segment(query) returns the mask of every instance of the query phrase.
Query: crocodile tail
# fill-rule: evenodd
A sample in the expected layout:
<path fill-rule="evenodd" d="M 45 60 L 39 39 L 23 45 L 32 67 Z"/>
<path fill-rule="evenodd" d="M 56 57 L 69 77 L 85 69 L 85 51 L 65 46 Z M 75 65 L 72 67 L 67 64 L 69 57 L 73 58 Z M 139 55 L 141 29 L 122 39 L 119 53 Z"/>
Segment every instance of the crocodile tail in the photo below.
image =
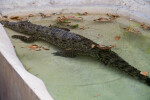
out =
<path fill-rule="evenodd" d="M 117 68 L 118 69 L 124 72 L 137 79 L 145 83 L 150 86 L 150 78 L 147 76 L 140 73 L 142 72 L 129 64 L 124 60 L 120 57 L 114 52 L 110 50 L 103 50 L 99 52 L 99 57 L 100 61 L 106 65 Z"/>

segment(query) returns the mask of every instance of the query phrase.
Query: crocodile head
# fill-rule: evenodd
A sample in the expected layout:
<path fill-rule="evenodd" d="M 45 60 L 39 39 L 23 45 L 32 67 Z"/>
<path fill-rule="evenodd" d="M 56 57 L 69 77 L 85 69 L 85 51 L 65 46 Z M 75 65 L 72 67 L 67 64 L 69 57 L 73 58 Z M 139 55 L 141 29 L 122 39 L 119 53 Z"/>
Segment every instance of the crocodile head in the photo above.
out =
<path fill-rule="evenodd" d="M 24 27 L 29 25 L 26 25 L 30 22 L 26 21 L 23 21 L 15 22 L 3 21 L 4 20 L 0 21 L 1 24 L 8 28 L 12 29 L 16 31 L 21 32 L 25 31 L 24 28 Z"/>
<path fill-rule="evenodd" d="M 5 26 L 10 22 L 6 21 L 2 21 L 4 20 L 0 21 L 1 24 Z"/>

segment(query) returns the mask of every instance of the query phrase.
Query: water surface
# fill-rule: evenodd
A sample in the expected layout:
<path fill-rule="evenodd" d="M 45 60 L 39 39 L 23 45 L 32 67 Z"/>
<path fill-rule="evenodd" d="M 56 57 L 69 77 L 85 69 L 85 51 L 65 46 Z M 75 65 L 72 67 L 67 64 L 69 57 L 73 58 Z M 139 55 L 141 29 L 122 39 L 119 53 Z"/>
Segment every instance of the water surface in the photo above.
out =
<path fill-rule="evenodd" d="M 25 43 L 19 40 L 13 39 L 10 37 L 15 34 L 21 34 L 6 28 L 6 30 L 15 48 L 17 54 L 24 66 L 29 72 L 38 77 L 44 82 L 47 88 L 49 93 L 57 100 L 150 100 L 150 87 L 127 75 L 115 69 L 109 67 L 102 64 L 98 61 L 92 58 L 88 57 L 82 57 L 82 56 L 74 58 L 67 58 L 63 57 L 55 56 L 51 53 L 61 50 L 60 49 L 50 44 L 44 42 L 38 41 L 31 43 Z M 150 72 L 150 31 L 147 31 L 140 28 L 140 23 L 126 19 L 121 17 L 111 22 L 94 22 L 93 20 L 101 16 L 106 16 L 104 15 L 88 15 L 86 16 L 81 16 L 85 20 L 81 21 L 77 21 L 71 20 L 71 24 L 79 24 L 79 27 L 84 27 L 84 29 L 76 28 L 78 29 L 72 29 L 71 31 L 84 36 L 102 45 L 116 45 L 116 47 L 112 49 L 129 63 L 142 71 Z M 48 18 L 43 18 L 39 17 L 31 18 L 30 21 L 34 23 L 43 25 L 48 26 L 56 23 L 56 18 L 62 15 L 53 15 Z M 131 32 L 126 32 L 123 28 L 125 27 L 132 27 L 142 32 L 142 34 L 134 34 Z M 28 47 L 35 44 L 49 49 L 49 50 L 40 49 L 42 51 L 37 51 L 29 49 Z M 119 40 L 115 40 L 116 35 L 121 38 Z"/>

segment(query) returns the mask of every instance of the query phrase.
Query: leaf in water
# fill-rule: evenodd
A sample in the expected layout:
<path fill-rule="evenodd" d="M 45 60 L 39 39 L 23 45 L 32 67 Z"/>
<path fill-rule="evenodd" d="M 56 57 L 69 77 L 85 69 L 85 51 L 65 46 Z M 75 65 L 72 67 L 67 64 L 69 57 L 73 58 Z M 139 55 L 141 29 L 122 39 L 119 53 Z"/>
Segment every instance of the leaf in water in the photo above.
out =
<path fill-rule="evenodd" d="M 140 27 L 145 30 L 150 30 L 150 26 L 145 25 L 145 23 L 141 23 Z"/>
<path fill-rule="evenodd" d="M 85 12 L 84 11 L 83 15 L 87 15 L 89 13 Z"/>
<path fill-rule="evenodd" d="M 42 47 L 42 49 L 46 50 L 50 50 L 48 48 Z"/>
<path fill-rule="evenodd" d="M 108 18 L 100 17 L 97 19 L 92 20 L 95 22 L 109 22 L 113 20 L 114 19 Z"/>
<path fill-rule="evenodd" d="M 94 48 L 95 46 L 95 44 L 93 44 L 92 43 L 91 48 Z"/>
<path fill-rule="evenodd" d="M 11 16 L 10 19 L 13 20 L 22 20 L 23 18 L 19 16 Z"/>
<path fill-rule="evenodd" d="M 94 95 L 96 96 L 92 96 L 94 97 L 101 96 L 98 94 Z"/>
<path fill-rule="evenodd" d="M 84 16 L 88 15 L 88 12 L 83 12 L 85 13 L 78 13 L 74 16 L 79 16 L 86 15 Z"/>
<path fill-rule="evenodd" d="M 115 40 L 118 40 L 122 37 L 118 36 L 117 36 L 116 35 Z"/>
<path fill-rule="evenodd" d="M 41 49 L 37 49 L 34 51 L 41 51 Z"/>
<path fill-rule="evenodd" d="M 116 47 L 116 45 L 104 46 L 106 45 L 97 45 L 98 48 L 103 49 L 110 49 Z"/>
<path fill-rule="evenodd" d="M 8 16 L 4 15 L 6 16 L 2 16 L 2 18 L 8 18 Z"/>
<path fill-rule="evenodd" d="M 145 75 L 143 76 L 148 76 L 148 72 L 140 72 L 140 74 Z"/>
<path fill-rule="evenodd" d="M 107 13 L 107 16 L 111 17 L 109 18 L 115 20 L 119 17 L 121 17 L 119 15 L 115 15 Z"/>
<path fill-rule="evenodd" d="M 33 50 L 37 49 L 39 47 L 35 45 L 34 45 L 27 47 Z"/>
<path fill-rule="evenodd" d="M 86 28 L 82 26 L 82 27 L 79 28 L 82 30 L 84 30 Z"/>
<path fill-rule="evenodd" d="M 80 25 L 76 24 L 74 25 L 69 26 L 72 28 L 76 28 Z"/>
<path fill-rule="evenodd" d="M 57 17 L 58 22 L 59 24 L 64 23 L 72 23 L 70 22 L 69 22 L 67 17 L 63 16 L 61 17 Z"/>
<path fill-rule="evenodd" d="M 66 20 L 64 20 L 63 23 L 72 23 Z"/>
<path fill-rule="evenodd" d="M 140 34 L 142 33 L 138 30 L 133 28 L 133 27 L 130 27 L 126 28 L 122 28 L 127 32 L 131 32 L 135 34 Z"/>
<path fill-rule="evenodd" d="M 29 14 L 28 17 L 34 17 L 34 15 L 33 14 Z"/>

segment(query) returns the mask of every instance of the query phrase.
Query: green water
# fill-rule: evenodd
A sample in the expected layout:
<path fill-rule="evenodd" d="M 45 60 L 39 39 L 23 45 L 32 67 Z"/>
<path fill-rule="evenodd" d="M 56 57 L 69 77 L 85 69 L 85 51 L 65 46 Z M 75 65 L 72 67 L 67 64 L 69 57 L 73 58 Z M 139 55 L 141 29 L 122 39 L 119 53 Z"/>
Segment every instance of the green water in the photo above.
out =
<path fill-rule="evenodd" d="M 59 48 L 53 46 L 47 43 L 38 41 L 33 43 L 25 43 L 19 40 L 12 39 L 11 36 L 18 33 L 6 28 L 6 30 L 12 42 L 15 47 L 16 52 L 19 58 L 27 70 L 34 75 L 40 78 L 45 84 L 47 88 L 49 93 L 52 95 L 55 100 L 150 100 L 150 87 L 127 75 L 117 70 L 104 65 L 94 59 L 87 57 L 65 58 L 63 57 L 53 56 L 53 52 L 59 51 Z M 93 20 L 103 15 L 88 15 L 86 16 L 81 16 L 85 19 L 82 21 L 77 21 L 71 20 L 72 24 L 79 24 L 79 27 L 84 27 L 84 30 L 78 28 L 76 29 L 72 29 L 71 31 L 82 35 L 89 38 L 99 44 L 104 45 L 116 45 L 116 47 L 111 49 L 117 53 L 129 63 L 142 71 L 150 72 L 150 31 L 146 31 L 140 28 L 140 23 L 135 22 L 129 20 L 125 18 L 119 18 L 115 21 L 106 23 L 102 22 L 93 22 Z M 53 15 L 49 18 L 44 18 L 37 17 L 29 19 L 34 23 L 48 26 L 56 23 L 56 17 L 60 16 L 62 15 Z M 140 30 L 143 34 L 134 34 L 129 32 L 125 32 L 122 28 L 125 27 L 129 27 L 129 26 Z M 51 50 L 44 50 L 38 51 L 30 50 L 28 47 L 34 44 L 50 49 Z M 115 40 L 116 35 L 120 37 L 120 40 Z"/>

